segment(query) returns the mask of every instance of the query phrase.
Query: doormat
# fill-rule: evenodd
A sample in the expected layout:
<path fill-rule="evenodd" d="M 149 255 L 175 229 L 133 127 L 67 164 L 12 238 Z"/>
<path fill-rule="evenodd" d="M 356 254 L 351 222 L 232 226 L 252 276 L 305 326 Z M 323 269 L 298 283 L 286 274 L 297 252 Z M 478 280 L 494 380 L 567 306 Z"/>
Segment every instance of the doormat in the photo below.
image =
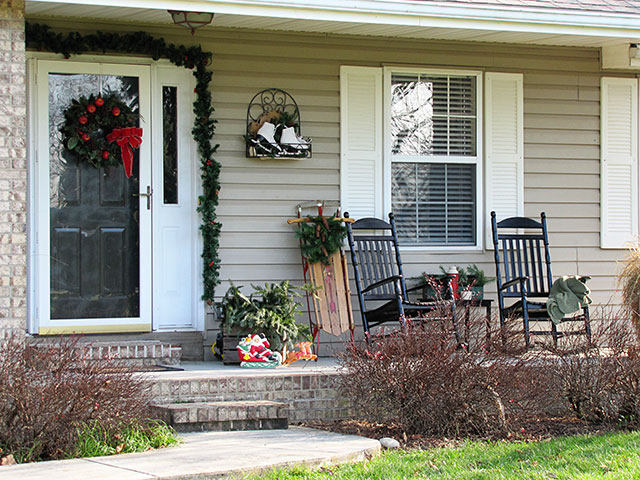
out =
<path fill-rule="evenodd" d="M 154 372 L 175 371 L 184 371 L 184 368 L 179 367 L 175 366 L 159 365 L 150 365 L 146 366 L 133 367 L 136 372 Z"/>
<path fill-rule="evenodd" d="M 157 365 L 141 365 L 139 366 L 111 366 L 104 369 L 102 373 L 122 373 L 133 372 L 137 373 L 152 372 L 161 372 L 180 371 L 184 371 L 184 368 L 179 367 L 175 366 Z"/>

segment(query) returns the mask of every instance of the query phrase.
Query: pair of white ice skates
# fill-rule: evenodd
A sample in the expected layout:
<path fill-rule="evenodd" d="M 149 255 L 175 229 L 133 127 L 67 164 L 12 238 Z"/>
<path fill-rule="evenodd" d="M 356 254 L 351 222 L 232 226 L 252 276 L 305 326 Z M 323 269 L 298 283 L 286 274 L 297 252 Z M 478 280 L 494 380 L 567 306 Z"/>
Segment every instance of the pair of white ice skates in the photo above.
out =
<path fill-rule="evenodd" d="M 281 124 L 277 126 L 269 122 L 265 122 L 258 131 L 255 139 L 250 139 L 258 154 L 275 155 L 305 155 L 310 148 L 310 142 L 297 135 L 294 127 L 286 127 Z M 281 131 L 280 136 L 280 142 L 276 141 L 275 136 L 277 131 Z"/>

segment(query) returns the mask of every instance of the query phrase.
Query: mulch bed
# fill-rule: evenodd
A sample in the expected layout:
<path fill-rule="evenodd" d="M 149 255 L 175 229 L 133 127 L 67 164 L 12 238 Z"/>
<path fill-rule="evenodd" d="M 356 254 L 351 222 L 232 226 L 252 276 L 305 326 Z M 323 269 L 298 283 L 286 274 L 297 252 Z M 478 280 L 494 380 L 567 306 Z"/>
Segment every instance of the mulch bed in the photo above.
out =
<path fill-rule="evenodd" d="M 455 447 L 461 444 L 465 439 L 480 440 L 538 441 L 565 436 L 585 434 L 599 434 L 615 430 L 616 429 L 608 426 L 594 425 L 574 418 L 558 417 L 550 417 L 520 422 L 520 428 L 499 437 L 483 437 L 449 438 L 425 435 L 413 434 L 408 435 L 397 426 L 356 420 L 344 420 L 328 422 L 315 421 L 302 423 L 302 426 L 339 433 L 356 435 L 376 439 L 387 437 L 394 438 L 400 442 L 403 448 L 420 448 Z"/>

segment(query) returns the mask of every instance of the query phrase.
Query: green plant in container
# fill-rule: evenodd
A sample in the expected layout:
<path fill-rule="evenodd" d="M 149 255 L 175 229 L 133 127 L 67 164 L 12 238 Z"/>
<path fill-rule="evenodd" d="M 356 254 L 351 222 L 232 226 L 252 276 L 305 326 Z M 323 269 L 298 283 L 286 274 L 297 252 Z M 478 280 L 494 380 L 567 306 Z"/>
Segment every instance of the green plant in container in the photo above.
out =
<path fill-rule="evenodd" d="M 484 285 L 494 280 L 494 278 L 487 277 L 482 269 L 478 268 L 477 264 L 473 264 L 458 270 L 464 273 L 464 278 L 461 273 L 459 284 L 459 289 L 462 296 L 469 296 L 463 292 L 471 292 L 471 299 L 481 300 L 483 299 L 484 289 Z"/>
<path fill-rule="evenodd" d="M 468 300 L 472 299 L 483 300 L 484 285 L 494 280 L 494 278 L 487 277 L 482 269 L 475 264 L 465 267 L 456 266 L 458 274 L 458 291 L 463 300 Z M 416 286 L 423 286 L 423 297 L 426 299 L 432 299 L 444 294 L 442 289 L 450 275 L 448 271 L 450 267 L 439 265 L 440 274 L 429 274 L 424 272 L 419 276 L 411 279 L 417 281 Z M 439 288 L 439 292 L 435 291 Z"/>
<path fill-rule="evenodd" d="M 296 287 L 292 286 L 287 280 L 280 283 L 265 284 L 263 287 L 252 285 L 254 292 L 248 296 L 241 292 L 241 288 L 232 284 L 226 293 L 223 300 L 225 333 L 230 335 L 234 331 L 241 334 L 264 334 L 269 341 L 274 351 L 281 351 L 286 347 L 291 349 L 296 342 L 309 340 L 310 334 L 308 326 L 296 323 L 296 316 L 301 313 L 301 305 L 296 299 L 301 296 Z"/>

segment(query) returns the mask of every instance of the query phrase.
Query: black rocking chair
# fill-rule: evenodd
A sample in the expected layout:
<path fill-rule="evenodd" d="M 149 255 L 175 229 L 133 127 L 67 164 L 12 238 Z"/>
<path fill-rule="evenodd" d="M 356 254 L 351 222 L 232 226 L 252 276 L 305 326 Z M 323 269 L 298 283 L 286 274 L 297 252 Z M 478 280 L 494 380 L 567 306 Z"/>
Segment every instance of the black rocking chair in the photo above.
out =
<path fill-rule="evenodd" d="M 581 313 L 571 317 L 564 317 L 560 323 L 569 322 L 584 322 L 584 330 L 559 331 L 547 312 L 546 302 L 552 285 L 551 261 L 546 220 L 546 214 L 542 212 L 540 222 L 525 217 L 513 217 L 497 222 L 496 213 L 491 211 L 491 217 L 500 321 L 502 328 L 509 319 L 522 318 L 524 327 L 525 344 L 529 348 L 531 335 L 551 335 L 555 346 L 560 337 L 571 335 L 586 335 L 588 341 L 591 342 L 591 333 L 588 306 L 584 306 Z M 532 321 L 550 324 L 550 330 L 531 330 L 529 325 Z M 505 305 L 506 299 L 518 299 L 510 305 Z M 581 281 L 586 282 L 590 277 L 580 277 Z"/>
<path fill-rule="evenodd" d="M 399 322 L 403 327 L 406 319 L 431 312 L 439 308 L 450 309 L 457 344 L 462 345 L 457 326 L 455 306 L 450 283 L 446 300 L 439 299 L 427 302 L 410 302 L 408 292 L 423 286 L 407 289 L 403 274 L 393 213 L 389 213 L 389 223 L 376 218 L 363 218 L 351 223 L 347 222 L 349 244 L 362 320 L 365 334 L 369 334 L 371 328 L 387 322 Z M 344 217 L 350 217 L 345 212 Z"/>

